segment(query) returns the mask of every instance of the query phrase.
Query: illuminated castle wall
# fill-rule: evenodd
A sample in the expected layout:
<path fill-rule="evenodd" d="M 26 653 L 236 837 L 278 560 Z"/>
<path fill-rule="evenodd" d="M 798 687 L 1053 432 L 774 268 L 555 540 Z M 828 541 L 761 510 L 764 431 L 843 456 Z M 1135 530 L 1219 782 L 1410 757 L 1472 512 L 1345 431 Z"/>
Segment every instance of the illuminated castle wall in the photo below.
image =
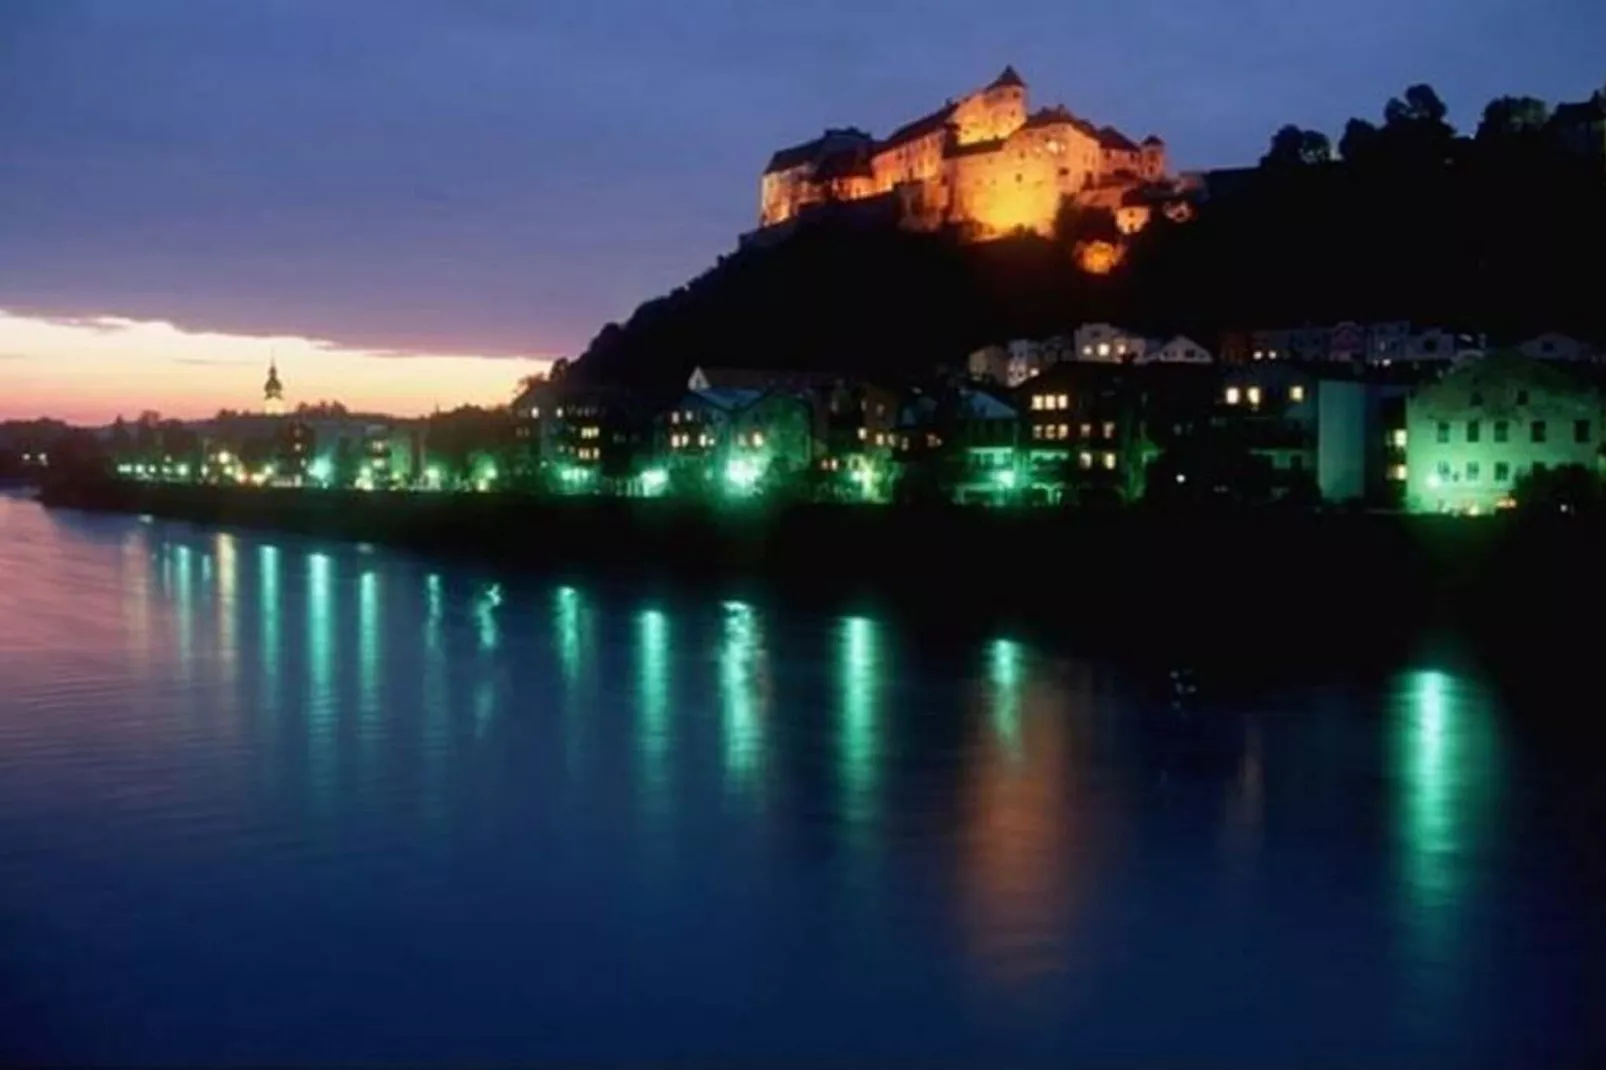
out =
<path fill-rule="evenodd" d="M 1155 136 L 1136 144 L 1111 126 L 1096 127 L 1060 106 L 1029 112 L 1027 85 L 1011 67 L 989 85 L 902 127 L 881 141 L 856 128 L 828 130 L 818 139 L 775 153 L 761 180 L 761 227 L 785 223 L 814 205 L 890 197 L 904 226 L 927 230 L 953 224 L 975 239 L 993 238 L 1022 228 L 1049 235 L 1063 197 L 1089 204 L 1123 204 L 1123 197 L 1170 184 L 1165 144 Z M 1147 219 L 1147 209 L 1129 211 L 1124 229 L 1134 229 Z"/>

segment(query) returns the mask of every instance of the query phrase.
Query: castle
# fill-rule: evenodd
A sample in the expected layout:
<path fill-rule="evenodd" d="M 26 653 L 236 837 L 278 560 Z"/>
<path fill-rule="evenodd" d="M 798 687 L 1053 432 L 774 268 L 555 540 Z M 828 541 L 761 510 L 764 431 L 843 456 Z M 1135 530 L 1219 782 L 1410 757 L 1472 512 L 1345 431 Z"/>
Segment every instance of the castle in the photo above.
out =
<path fill-rule="evenodd" d="M 1155 207 L 1179 212 L 1179 187 L 1170 174 L 1163 140 L 1151 135 L 1138 144 L 1111 126 L 1097 127 L 1058 105 L 1029 113 L 1027 85 L 1011 66 L 989 85 L 902 127 L 881 141 L 856 128 L 829 129 L 818 139 L 776 152 L 762 176 L 760 224 L 764 229 L 784 224 L 821 205 L 883 200 L 903 226 L 924 231 L 953 226 L 970 240 L 984 240 L 1024 230 L 1050 236 L 1062 203 L 1067 197 L 1078 206 L 1109 208 L 1124 234 L 1142 229 Z"/>

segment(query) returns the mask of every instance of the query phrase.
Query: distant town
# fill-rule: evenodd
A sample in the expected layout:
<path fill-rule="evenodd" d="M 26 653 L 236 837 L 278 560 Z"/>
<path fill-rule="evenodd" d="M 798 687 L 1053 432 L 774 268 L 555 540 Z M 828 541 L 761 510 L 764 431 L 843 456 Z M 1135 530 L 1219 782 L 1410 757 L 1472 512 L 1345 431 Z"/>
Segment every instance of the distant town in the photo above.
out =
<path fill-rule="evenodd" d="M 1067 336 L 1001 341 L 973 352 L 963 368 L 934 368 L 922 382 L 878 382 L 851 375 L 709 366 L 697 368 L 678 396 L 655 402 L 635 390 L 569 375 L 560 363 L 547 378 L 524 381 L 505 410 L 464 409 L 415 420 L 347 412 L 336 404 L 290 405 L 291 379 L 270 367 L 257 406 L 196 422 L 165 421 L 154 413 L 90 433 L 47 424 L 12 424 L 0 433 L 0 460 L 13 474 L 46 479 L 53 469 L 95 467 L 122 480 L 242 487 L 348 488 L 376 492 L 442 492 L 695 498 L 726 501 L 947 502 L 984 507 L 1117 507 L 1145 502 L 1219 502 L 1481 515 L 1536 501 L 1568 508 L 1598 498 L 1606 437 L 1606 354 L 1585 342 L 1553 332 L 1499 347 L 1485 338 L 1401 322 L 1260 330 L 1209 339 L 1144 337 L 1111 324 L 1086 324 Z"/>
<path fill-rule="evenodd" d="M 243 408 L 193 422 L 148 413 L 93 431 L 47 422 L 0 425 L 0 476 L 39 481 L 91 473 L 130 482 L 402 492 L 673 498 L 726 502 L 946 503 L 995 508 L 1117 508 L 1145 503 L 1208 503 L 1480 516 L 1518 507 L 1581 508 L 1601 500 L 1606 380 L 1596 293 L 1570 269 L 1573 244 L 1593 252 L 1606 154 L 1606 92 L 1554 108 L 1527 96 L 1492 100 L 1472 138 L 1457 135 L 1432 87 L 1415 85 L 1383 107 L 1384 125 L 1351 119 L 1335 152 L 1326 134 L 1286 125 L 1256 169 L 1177 174 L 1158 135 L 1138 141 L 1057 106 L 1031 111 L 1022 76 L 1009 67 L 990 83 L 878 139 L 851 127 L 776 152 L 761 175 L 759 225 L 714 269 L 603 330 L 579 360 L 509 386 L 509 404 L 403 420 L 295 396 L 295 368 L 270 364 L 260 385 L 241 383 Z M 1516 226 L 1483 210 L 1490 196 L 1525 181 L 1544 193 Z M 1435 248 L 1437 257 L 1373 256 L 1376 235 L 1398 248 Z M 1535 257 L 1534 233 L 1555 248 Z"/>

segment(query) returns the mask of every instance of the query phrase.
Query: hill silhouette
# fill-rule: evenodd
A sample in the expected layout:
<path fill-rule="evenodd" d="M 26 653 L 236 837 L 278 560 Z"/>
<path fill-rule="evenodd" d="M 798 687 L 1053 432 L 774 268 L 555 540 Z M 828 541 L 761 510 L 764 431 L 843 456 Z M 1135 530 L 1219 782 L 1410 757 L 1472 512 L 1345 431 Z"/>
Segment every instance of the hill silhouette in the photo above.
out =
<path fill-rule="evenodd" d="M 951 235 L 911 233 L 843 213 L 829 214 L 771 246 L 741 248 L 680 289 L 642 305 L 626 323 L 605 326 L 569 371 L 583 378 L 672 392 L 698 364 L 844 372 L 895 379 L 928 374 L 937 365 L 961 366 L 966 354 L 987 343 L 1068 333 L 1083 322 L 1109 321 L 1152 334 L 1187 333 L 1209 345 L 1222 331 L 1401 319 L 1515 340 L 1551 329 L 1598 340 L 1606 336 L 1606 263 L 1599 252 L 1606 233 L 1606 160 L 1567 145 L 1529 97 L 1492 101 L 1475 138 L 1456 137 L 1430 87 L 1415 86 L 1386 106 L 1382 127 L 1352 119 L 1335 160 L 1323 134 L 1284 127 L 1257 168 L 1212 176 L 1193 220 L 1177 223 L 1157 214 L 1111 274 L 1097 277 L 1077 269 L 1073 243 L 1106 233 L 1111 222 L 1097 213 L 1066 213 L 1055 240 L 1026 235 L 966 246 Z M 1598 93 L 1590 105 L 1570 105 L 1606 111 L 1606 99 Z"/>

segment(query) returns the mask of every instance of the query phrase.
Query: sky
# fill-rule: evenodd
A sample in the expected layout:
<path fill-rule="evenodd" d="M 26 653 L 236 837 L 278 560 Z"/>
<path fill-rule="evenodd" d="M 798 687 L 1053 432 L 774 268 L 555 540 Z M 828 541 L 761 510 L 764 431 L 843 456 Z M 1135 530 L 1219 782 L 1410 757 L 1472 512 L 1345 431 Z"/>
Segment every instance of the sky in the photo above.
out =
<path fill-rule="evenodd" d="M 844 124 L 883 133 L 1016 65 L 1038 104 L 1056 103 L 1139 136 L 1158 132 L 1183 170 L 1252 163 L 1285 121 L 1337 132 L 1351 114 L 1377 117 L 1385 100 L 1417 80 L 1433 84 L 1466 129 L 1489 97 L 1510 92 L 1578 100 L 1606 82 L 1606 5 L 1596 0 L 1182 0 L 955 2 L 951 0 L 674 0 L 0 0 L 0 417 L 51 414 L 92 421 L 149 408 L 183 416 L 260 400 L 263 339 L 272 336 L 291 401 L 334 396 L 355 407 L 413 411 L 507 398 L 516 379 L 552 356 L 577 354 L 600 327 L 712 265 L 756 219 L 758 176 L 772 150 Z M 409 354 L 463 354 L 455 365 Z"/>

